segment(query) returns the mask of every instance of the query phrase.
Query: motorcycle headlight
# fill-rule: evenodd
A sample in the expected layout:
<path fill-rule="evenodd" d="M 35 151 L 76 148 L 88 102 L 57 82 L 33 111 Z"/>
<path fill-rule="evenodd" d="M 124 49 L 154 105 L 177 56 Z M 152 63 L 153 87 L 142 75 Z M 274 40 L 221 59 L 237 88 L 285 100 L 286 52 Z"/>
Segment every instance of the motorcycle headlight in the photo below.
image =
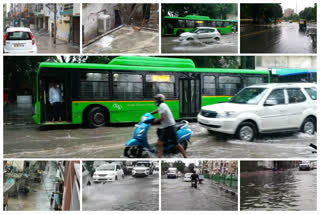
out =
<path fill-rule="evenodd" d="M 219 112 L 216 117 L 219 118 L 229 118 L 234 116 L 235 114 L 235 112 L 231 111 L 226 111 L 224 112 Z"/>

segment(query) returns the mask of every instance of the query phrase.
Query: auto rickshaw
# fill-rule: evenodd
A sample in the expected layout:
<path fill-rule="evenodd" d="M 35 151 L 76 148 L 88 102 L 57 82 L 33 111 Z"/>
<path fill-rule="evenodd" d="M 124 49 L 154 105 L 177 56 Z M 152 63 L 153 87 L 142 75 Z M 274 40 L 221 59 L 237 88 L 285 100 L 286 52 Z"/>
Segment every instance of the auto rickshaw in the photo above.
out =
<path fill-rule="evenodd" d="M 299 30 L 301 31 L 305 31 L 307 26 L 306 21 L 305 19 L 300 19 L 299 22 Z"/>

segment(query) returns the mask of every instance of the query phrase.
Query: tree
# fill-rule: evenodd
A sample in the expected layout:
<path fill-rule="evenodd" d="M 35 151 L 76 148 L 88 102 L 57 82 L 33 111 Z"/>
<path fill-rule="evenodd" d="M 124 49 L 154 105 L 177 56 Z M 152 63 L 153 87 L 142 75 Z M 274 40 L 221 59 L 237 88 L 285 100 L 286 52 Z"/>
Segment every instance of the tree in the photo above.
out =
<path fill-rule="evenodd" d="M 314 8 L 310 7 L 304 8 L 304 10 L 299 13 L 300 17 L 300 18 L 305 19 L 308 21 L 312 20 L 316 20 L 316 13 L 317 15 L 316 8 L 316 4 Z"/>
<path fill-rule="evenodd" d="M 248 18 L 252 18 L 254 23 L 258 23 L 262 20 L 267 23 L 272 21 L 273 20 L 281 18 L 283 16 L 281 4 L 241 4 L 240 7 L 241 7 L 240 11 L 241 11 L 240 15 L 241 19 Z"/>
<path fill-rule="evenodd" d="M 188 166 L 189 171 L 192 172 L 193 171 L 195 167 L 194 163 L 190 163 Z"/>
<path fill-rule="evenodd" d="M 174 167 L 178 169 L 178 171 L 182 172 L 183 173 L 184 173 L 185 165 L 185 163 L 181 161 L 176 161 L 171 165 Z"/>
<path fill-rule="evenodd" d="M 164 174 L 169 168 L 170 167 L 170 163 L 163 161 L 161 163 L 161 172 Z"/>

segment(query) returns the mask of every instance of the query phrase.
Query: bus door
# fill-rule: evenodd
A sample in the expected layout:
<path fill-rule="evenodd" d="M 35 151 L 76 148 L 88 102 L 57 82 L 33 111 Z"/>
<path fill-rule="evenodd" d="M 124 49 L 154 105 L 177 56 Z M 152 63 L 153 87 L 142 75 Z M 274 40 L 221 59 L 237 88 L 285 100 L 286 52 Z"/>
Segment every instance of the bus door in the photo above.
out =
<path fill-rule="evenodd" d="M 180 117 L 194 117 L 199 113 L 201 106 L 200 82 L 200 79 L 179 79 L 179 93 L 180 113 Z"/>

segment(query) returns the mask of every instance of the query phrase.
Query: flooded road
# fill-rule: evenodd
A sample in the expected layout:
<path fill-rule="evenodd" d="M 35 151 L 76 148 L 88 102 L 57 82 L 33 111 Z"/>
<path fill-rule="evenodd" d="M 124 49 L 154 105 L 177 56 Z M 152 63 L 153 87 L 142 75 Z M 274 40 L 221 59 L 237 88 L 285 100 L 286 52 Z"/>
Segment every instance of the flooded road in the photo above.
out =
<path fill-rule="evenodd" d="M 238 33 L 233 33 L 229 34 L 221 35 L 221 40 L 219 41 L 215 41 L 211 43 L 204 43 L 200 41 L 179 41 L 179 37 L 162 37 L 161 40 L 161 52 L 164 53 L 238 53 Z"/>
<path fill-rule="evenodd" d="M 281 24 L 265 26 L 245 26 L 241 27 L 240 44 L 240 52 L 243 53 L 316 53 L 316 47 L 313 47 L 312 42 L 312 38 L 308 37 L 305 31 L 299 31 L 299 23 L 281 23 Z M 308 28 L 316 28 L 316 25 L 308 25 Z"/>
<path fill-rule="evenodd" d="M 182 177 L 175 179 L 167 179 L 165 175 L 161 180 L 161 201 L 161 210 L 203 210 L 237 210 L 237 196 L 234 196 L 222 190 L 209 179 L 204 180 L 203 184 L 199 184 L 197 189 L 191 187 L 191 182 L 184 182 Z"/>
<path fill-rule="evenodd" d="M 316 210 L 317 200 L 317 191 L 316 193 L 317 185 L 316 170 L 308 171 L 298 171 L 298 169 L 291 169 L 289 170 L 274 172 L 270 171 L 263 171 L 259 173 L 255 173 L 254 175 L 243 178 L 242 177 L 240 182 L 241 186 L 240 192 L 241 196 L 240 198 L 241 202 L 241 210 Z"/>
<path fill-rule="evenodd" d="M 8 204 L 8 210 L 21 211 L 32 211 L 30 210 L 37 211 L 35 210 L 47 211 L 54 210 L 50 206 L 50 193 L 56 190 L 54 184 L 55 184 L 52 180 L 56 177 L 57 167 L 54 162 L 48 162 L 40 183 L 36 183 L 31 181 L 29 181 L 30 192 L 25 194 L 20 192 L 14 197 L 9 197 Z"/>
<path fill-rule="evenodd" d="M 98 210 L 102 211 L 119 210 L 123 211 L 136 210 L 159 210 L 159 180 L 158 173 L 154 171 L 154 174 L 147 177 L 135 178 L 130 175 L 124 177 L 124 179 L 120 179 L 117 181 L 104 183 L 99 183 L 84 187 L 82 192 L 83 194 L 82 198 L 83 198 L 82 206 L 83 210 L 89 211 Z"/>
<path fill-rule="evenodd" d="M 94 129 L 89 129 L 78 126 L 61 126 L 55 127 L 51 126 L 44 129 L 40 130 L 38 126 L 24 124 L 26 125 L 8 125 L 4 126 L 4 157 L 7 158 L 68 158 L 116 158 L 123 157 L 123 150 L 126 142 L 133 136 L 134 124 L 124 125 L 114 125 L 110 127 L 106 127 Z M 206 129 L 201 127 L 195 122 L 189 124 L 192 131 L 191 142 L 187 150 L 188 157 L 193 158 L 292 158 L 316 158 L 316 154 L 312 153 L 313 149 L 308 145 L 312 143 L 316 144 L 316 135 L 308 135 L 300 133 L 269 135 L 264 136 L 256 140 L 256 142 L 244 142 L 231 137 L 211 136 Z M 148 134 L 149 144 L 155 144 L 157 140 L 156 131 L 157 126 L 151 126 Z M 168 158 L 182 158 L 180 154 L 165 156 Z M 157 157 L 155 155 L 150 157 Z"/>

